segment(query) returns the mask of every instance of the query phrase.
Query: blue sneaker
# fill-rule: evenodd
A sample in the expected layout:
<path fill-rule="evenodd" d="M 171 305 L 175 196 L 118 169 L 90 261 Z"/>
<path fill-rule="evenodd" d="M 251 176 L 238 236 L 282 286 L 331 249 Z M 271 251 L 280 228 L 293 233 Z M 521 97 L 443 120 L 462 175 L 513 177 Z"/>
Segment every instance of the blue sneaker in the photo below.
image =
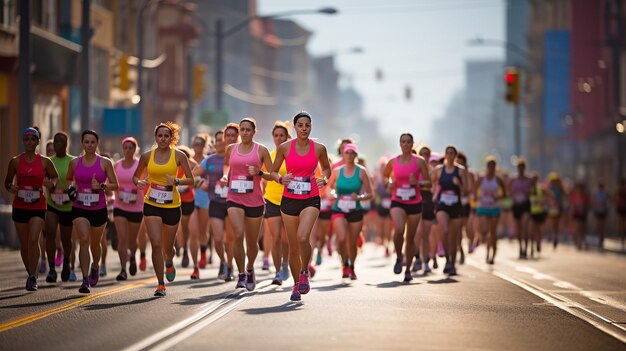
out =
<path fill-rule="evenodd" d="M 240 273 L 239 276 L 238 280 L 236 284 L 236 289 L 242 288 L 246 288 L 247 276 L 245 273 Z"/>
<path fill-rule="evenodd" d="M 170 282 L 174 281 L 174 280 L 176 276 L 176 270 L 173 264 L 169 267 L 166 266 L 165 271 L 165 275 L 167 280 Z"/>
<path fill-rule="evenodd" d="M 97 266 L 92 266 L 88 277 L 89 281 L 89 286 L 96 286 L 99 280 L 99 267 Z"/>
<path fill-rule="evenodd" d="M 316 258 L 316 264 L 317 266 L 321 265 L 322 261 L 322 256 L 320 251 L 318 249 L 318 252 Z"/>
<path fill-rule="evenodd" d="M 68 280 L 71 282 L 73 282 L 77 281 L 77 277 L 74 271 L 72 271 L 69 276 Z"/>
<path fill-rule="evenodd" d="M 106 266 L 107 265 L 103 264 L 100 266 L 100 270 L 99 275 L 100 277 L 104 277 L 108 275 L 107 274 Z"/>
<path fill-rule="evenodd" d="M 285 281 L 289 279 L 290 275 L 289 267 L 288 263 L 283 263 L 281 266 L 280 275 L 282 280 Z"/>
<path fill-rule="evenodd" d="M 398 258 L 395 263 L 394 268 L 393 270 L 395 274 L 400 274 L 402 271 L 402 258 Z"/>
<path fill-rule="evenodd" d="M 444 268 L 443 273 L 446 274 L 450 272 L 453 267 L 453 264 L 449 262 L 447 263 L 446 263 Z"/>
<path fill-rule="evenodd" d="M 422 269 L 422 260 L 419 258 L 418 258 L 413 262 L 412 272 L 416 272 Z"/>

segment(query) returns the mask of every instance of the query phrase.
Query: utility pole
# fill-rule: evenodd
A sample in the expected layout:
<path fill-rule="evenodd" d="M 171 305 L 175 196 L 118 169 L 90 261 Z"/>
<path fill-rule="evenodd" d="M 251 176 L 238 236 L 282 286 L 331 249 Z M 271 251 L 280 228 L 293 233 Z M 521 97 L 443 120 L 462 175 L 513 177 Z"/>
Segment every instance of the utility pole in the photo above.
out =
<path fill-rule="evenodd" d="M 216 21 L 216 36 L 215 34 L 216 42 L 216 87 L 215 85 L 216 93 L 216 104 L 217 110 L 222 110 L 223 106 L 222 93 L 223 78 L 222 63 L 222 57 L 223 53 L 222 49 L 223 41 L 222 33 L 223 29 L 223 22 L 221 18 Z"/>
<path fill-rule="evenodd" d="M 30 29 L 31 25 L 30 8 L 30 1 L 20 1 L 19 55 L 19 128 L 18 135 L 21 135 L 22 131 L 33 124 L 32 107 L 32 84 L 31 67 L 32 63 L 31 42 Z M 23 143 L 18 143 L 20 150 L 23 150 Z"/>
<path fill-rule="evenodd" d="M 90 0 L 82 0 L 82 20 L 80 33 L 82 50 L 81 54 L 80 69 L 80 84 L 81 88 L 80 99 L 81 129 L 90 129 L 90 58 L 90 41 L 91 37 L 90 20 Z"/>

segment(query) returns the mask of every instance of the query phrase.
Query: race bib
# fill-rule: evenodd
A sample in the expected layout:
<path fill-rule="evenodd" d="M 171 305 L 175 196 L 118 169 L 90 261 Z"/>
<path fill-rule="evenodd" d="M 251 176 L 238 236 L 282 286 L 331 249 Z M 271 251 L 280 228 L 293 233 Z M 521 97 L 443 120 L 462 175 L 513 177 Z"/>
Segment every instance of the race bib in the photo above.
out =
<path fill-rule="evenodd" d="M 310 194 L 311 190 L 311 182 L 310 178 L 300 177 L 294 177 L 292 181 L 287 185 L 287 191 L 292 194 L 299 195 L 306 195 Z"/>
<path fill-rule="evenodd" d="M 405 201 L 411 200 L 416 198 L 416 191 L 414 187 L 406 186 L 407 187 L 403 187 L 396 189 L 396 196 Z"/>
<path fill-rule="evenodd" d="M 31 187 L 26 187 L 22 189 L 19 189 L 17 195 L 20 200 L 25 203 L 34 203 L 39 201 L 41 194 L 40 190 L 29 188 Z"/>
<path fill-rule="evenodd" d="M 137 199 L 137 190 L 135 189 L 124 189 L 120 191 L 119 192 L 119 197 L 122 202 L 126 204 L 132 204 L 136 203 Z"/>
<path fill-rule="evenodd" d="M 61 189 L 55 189 L 55 193 L 50 194 L 52 201 L 57 205 L 63 205 L 71 202 L 67 193 Z"/>
<path fill-rule="evenodd" d="M 83 205 L 81 206 L 89 207 L 95 204 L 98 204 L 100 196 L 99 191 L 94 190 L 90 189 L 81 189 L 81 190 L 77 195 L 77 200 L 78 204 Z"/>
<path fill-rule="evenodd" d="M 231 180 L 230 192 L 242 194 L 243 193 L 249 193 L 253 192 L 254 187 L 253 176 L 237 176 L 235 179 Z"/>
<path fill-rule="evenodd" d="M 386 209 L 390 209 L 392 200 L 389 198 L 383 198 L 381 202 L 382 207 Z"/>
<path fill-rule="evenodd" d="M 155 184 L 151 184 L 149 196 L 149 200 L 159 204 L 168 204 L 173 203 L 173 186 L 164 186 Z"/>
<path fill-rule="evenodd" d="M 331 202 L 327 199 L 322 199 L 321 202 L 320 207 L 320 211 L 327 211 L 329 210 L 331 206 Z"/>
<path fill-rule="evenodd" d="M 461 204 L 464 206 L 469 204 L 469 198 L 467 196 L 463 196 L 462 198 L 461 196 Z"/>
<path fill-rule="evenodd" d="M 515 194 L 513 198 L 515 203 L 517 204 L 524 203 L 528 200 L 526 196 L 523 194 Z"/>
<path fill-rule="evenodd" d="M 360 202 L 363 209 L 367 211 L 371 209 L 371 200 L 365 200 Z"/>
<path fill-rule="evenodd" d="M 459 198 L 454 192 L 450 191 L 446 191 L 441 193 L 440 198 L 440 202 L 446 205 L 451 206 L 456 204 L 459 202 Z"/>
<path fill-rule="evenodd" d="M 228 191 L 228 187 L 224 186 L 224 187 L 219 184 L 218 183 L 215 187 L 214 194 L 218 197 L 224 199 L 228 198 L 227 197 Z"/>
<path fill-rule="evenodd" d="M 356 201 L 352 200 L 350 196 L 343 196 L 341 197 L 340 197 L 337 203 L 338 208 L 343 212 L 349 212 L 352 210 L 356 209 Z"/>
<path fill-rule="evenodd" d="M 178 188 L 179 193 L 182 194 L 187 193 L 189 190 L 189 186 L 187 185 L 179 185 Z"/>

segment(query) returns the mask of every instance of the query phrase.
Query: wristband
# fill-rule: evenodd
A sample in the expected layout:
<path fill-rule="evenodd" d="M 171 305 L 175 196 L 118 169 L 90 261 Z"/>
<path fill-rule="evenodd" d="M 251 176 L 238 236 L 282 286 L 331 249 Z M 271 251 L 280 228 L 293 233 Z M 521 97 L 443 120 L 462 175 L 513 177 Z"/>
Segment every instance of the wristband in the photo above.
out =
<path fill-rule="evenodd" d="M 104 182 L 100 184 L 100 187 L 101 189 L 106 191 L 106 182 L 105 184 Z"/>
<path fill-rule="evenodd" d="M 176 186 L 180 185 L 180 179 L 176 178 L 175 178 L 174 182 Z"/>
<path fill-rule="evenodd" d="M 279 176 L 278 183 L 282 184 L 283 176 Z"/>
<path fill-rule="evenodd" d="M 257 174 L 259 176 L 263 176 L 264 173 L 260 168 Z"/>
<path fill-rule="evenodd" d="M 325 177 L 322 178 L 324 185 L 327 185 L 328 183 L 328 179 Z"/>

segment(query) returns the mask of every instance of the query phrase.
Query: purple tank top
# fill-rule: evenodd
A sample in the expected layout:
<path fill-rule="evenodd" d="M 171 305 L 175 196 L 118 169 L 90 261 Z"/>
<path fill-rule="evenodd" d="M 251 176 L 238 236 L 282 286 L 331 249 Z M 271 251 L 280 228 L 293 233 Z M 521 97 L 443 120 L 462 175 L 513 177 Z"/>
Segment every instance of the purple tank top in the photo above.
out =
<path fill-rule="evenodd" d="M 75 207 L 87 210 L 98 210 L 106 207 L 106 197 L 102 189 L 92 190 L 92 179 L 94 175 L 98 183 L 103 183 L 106 179 L 106 174 L 102 168 L 100 156 L 96 156 L 96 160 L 92 166 L 88 167 L 84 166 L 83 161 L 83 155 L 78 158 L 77 166 L 74 171 L 74 177 L 78 191 L 78 195 L 76 201 L 73 202 L 73 207 Z"/>
<path fill-rule="evenodd" d="M 260 168 L 261 164 L 258 154 L 259 144 L 255 143 L 253 145 L 252 151 L 247 154 L 240 154 L 238 149 L 241 144 L 238 143 L 234 146 L 229 159 L 230 168 L 229 173 L 229 186 L 227 200 L 248 207 L 259 207 L 265 204 L 261 187 L 261 177 L 257 175 L 251 176 L 248 172 L 248 165 Z"/>

